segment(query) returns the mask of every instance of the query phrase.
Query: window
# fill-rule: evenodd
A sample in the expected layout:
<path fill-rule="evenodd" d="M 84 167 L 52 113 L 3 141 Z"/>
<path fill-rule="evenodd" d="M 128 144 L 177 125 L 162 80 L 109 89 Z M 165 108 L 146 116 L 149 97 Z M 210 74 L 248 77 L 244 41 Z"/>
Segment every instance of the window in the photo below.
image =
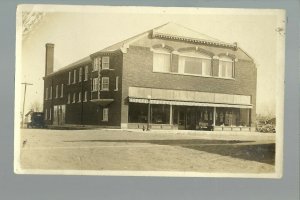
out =
<path fill-rule="evenodd" d="M 50 107 L 49 112 L 49 119 L 50 121 L 52 116 L 51 115 L 52 109 Z"/>
<path fill-rule="evenodd" d="M 108 121 L 108 108 L 103 108 L 103 121 Z"/>
<path fill-rule="evenodd" d="M 87 102 L 87 93 L 88 95 L 87 91 L 85 91 L 84 96 L 84 102 Z"/>
<path fill-rule="evenodd" d="M 65 85 L 61 84 L 61 97 L 63 97 L 63 89 L 64 87 L 63 86 Z"/>
<path fill-rule="evenodd" d="M 101 57 L 96 57 L 93 62 L 93 71 L 98 71 L 101 65 Z"/>
<path fill-rule="evenodd" d="M 50 92 L 49 99 L 52 99 L 52 85 L 50 88 Z"/>
<path fill-rule="evenodd" d="M 92 91 L 97 91 L 98 89 L 98 78 L 93 78 L 92 87 Z"/>
<path fill-rule="evenodd" d="M 68 93 L 68 99 L 67 103 L 70 104 L 70 93 Z"/>
<path fill-rule="evenodd" d="M 76 99 L 76 93 L 73 93 L 73 98 L 72 103 L 75 103 Z"/>
<path fill-rule="evenodd" d="M 164 49 L 160 50 L 154 50 L 153 57 L 153 71 L 156 72 L 171 72 L 171 54 L 167 51 Z"/>
<path fill-rule="evenodd" d="M 48 88 L 46 88 L 45 96 L 45 100 L 48 100 Z"/>
<path fill-rule="evenodd" d="M 87 81 L 88 79 L 88 66 L 85 66 L 85 73 L 84 80 Z"/>
<path fill-rule="evenodd" d="M 109 69 L 109 58 L 107 55 L 106 57 L 102 57 L 102 69 Z"/>
<path fill-rule="evenodd" d="M 81 102 L 81 92 L 79 92 L 78 97 L 78 102 Z"/>
<path fill-rule="evenodd" d="M 70 86 L 71 82 L 71 72 L 69 72 L 68 83 Z"/>
<path fill-rule="evenodd" d="M 79 79 L 78 79 L 80 83 L 82 80 L 82 68 L 80 68 L 79 71 Z"/>
<path fill-rule="evenodd" d="M 179 56 L 179 60 L 178 73 L 187 74 L 191 74 L 207 76 L 211 76 L 212 71 L 211 58 L 209 56 L 195 52 L 189 52 L 187 53 L 182 54 Z"/>
<path fill-rule="evenodd" d="M 74 85 L 76 82 L 76 68 L 74 71 L 73 82 Z"/>
<path fill-rule="evenodd" d="M 108 91 L 109 89 L 109 77 L 102 77 L 102 81 L 101 86 L 102 86 L 101 90 L 103 90 Z"/>
<path fill-rule="evenodd" d="M 47 109 L 45 109 L 45 112 L 44 119 L 47 120 L 47 118 L 48 112 L 47 114 Z"/>
<path fill-rule="evenodd" d="M 58 98 L 58 85 L 56 85 L 56 89 L 55 93 L 56 91 L 55 98 Z"/>
<path fill-rule="evenodd" d="M 220 57 L 219 62 L 219 77 L 228 78 L 232 78 L 234 77 L 234 73 L 233 60 L 231 58 L 227 57 Z"/>
<path fill-rule="evenodd" d="M 116 80 L 116 84 L 115 82 L 116 86 L 115 91 L 118 91 L 118 89 L 119 77 L 117 75 Z"/>

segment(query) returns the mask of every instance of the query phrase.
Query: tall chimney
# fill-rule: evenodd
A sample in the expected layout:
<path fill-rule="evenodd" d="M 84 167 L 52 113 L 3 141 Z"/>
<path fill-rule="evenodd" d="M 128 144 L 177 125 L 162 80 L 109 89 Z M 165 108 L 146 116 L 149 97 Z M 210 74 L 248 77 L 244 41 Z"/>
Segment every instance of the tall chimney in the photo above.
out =
<path fill-rule="evenodd" d="M 54 44 L 50 43 L 46 43 L 46 51 L 45 68 L 45 76 L 46 76 L 53 72 L 54 58 Z"/>

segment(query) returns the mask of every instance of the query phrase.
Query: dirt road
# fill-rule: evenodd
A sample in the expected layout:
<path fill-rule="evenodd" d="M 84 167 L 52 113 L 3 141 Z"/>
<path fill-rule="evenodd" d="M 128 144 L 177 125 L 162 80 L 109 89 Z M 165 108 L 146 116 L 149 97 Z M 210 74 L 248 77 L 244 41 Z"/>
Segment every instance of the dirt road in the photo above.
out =
<path fill-rule="evenodd" d="M 267 173 L 274 172 L 275 147 L 274 136 L 269 134 L 263 135 L 253 134 L 229 134 L 209 132 L 198 133 L 190 132 L 181 133 L 152 131 L 151 132 L 110 130 L 53 130 L 31 129 L 23 129 L 21 132 L 21 138 L 20 147 L 21 151 L 20 162 L 23 169 L 98 170 L 122 170 L 145 171 L 181 171 L 198 172 Z"/>

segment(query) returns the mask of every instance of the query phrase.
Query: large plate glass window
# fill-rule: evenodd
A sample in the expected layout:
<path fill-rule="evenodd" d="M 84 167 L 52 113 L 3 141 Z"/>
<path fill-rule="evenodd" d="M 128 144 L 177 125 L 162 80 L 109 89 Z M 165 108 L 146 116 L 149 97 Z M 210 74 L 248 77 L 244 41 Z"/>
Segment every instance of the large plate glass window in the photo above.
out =
<path fill-rule="evenodd" d="M 164 49 L 157 49 L 153 50 L 153 71 L 156 72 L 171 72 L 171 54 L 168 50 Z"/>
<path fill-rule="evenodd" d="M 196 52 L 188 52 L 184 53 L 180 53 L 179 60 L 178 73 L 185 74 L 199 75 L 206 76 L 211 76 L 212 72 L 212 62 L 211 57 L 205 54 L 200 53 Z"/>
<path fill-rule="evenodd" d="M 219 77 L 226 78 L 233 78 L 234 76 L 234 63 L 232 59 L 228 57 L 227 57 L 224 56 L 219 58 Z"/>

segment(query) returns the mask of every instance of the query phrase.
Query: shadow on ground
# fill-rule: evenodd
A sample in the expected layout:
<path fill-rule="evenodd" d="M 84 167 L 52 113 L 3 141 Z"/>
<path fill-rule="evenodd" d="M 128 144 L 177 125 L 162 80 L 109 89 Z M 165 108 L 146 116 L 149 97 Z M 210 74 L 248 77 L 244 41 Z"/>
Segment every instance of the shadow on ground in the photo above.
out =
<path fill-rule="evenodd" d="M 102 142 L 125 143 L 145 143 L 162 145 L 179 146 L 185 148 L 217 154 L 224 156 L 229 156 L 235 158 L 243 159 L 248 160 L 255 161 L 268 164 L 275 165 L 275 143 L 271 143 L 263 144 L 257 143 L 254 141 L 224 140 L 216 140 L 194 139 L 186 139 L 184 140 L 81 140 L 63 141 L 66 142 Z"/>

